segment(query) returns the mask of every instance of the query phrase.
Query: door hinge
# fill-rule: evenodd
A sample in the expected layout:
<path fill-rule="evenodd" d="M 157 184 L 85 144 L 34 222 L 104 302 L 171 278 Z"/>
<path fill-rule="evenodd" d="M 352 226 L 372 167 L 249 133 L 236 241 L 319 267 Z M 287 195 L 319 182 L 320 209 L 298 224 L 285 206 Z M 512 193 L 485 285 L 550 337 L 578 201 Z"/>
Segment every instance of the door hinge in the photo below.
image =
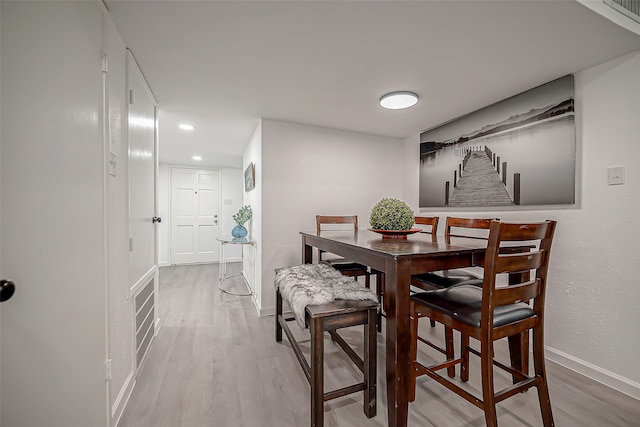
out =
<path fill-rule="evenodd" d="M 129 92 L 129 104 L 133 104 L 133 89 L 130 89 Z"/>
<path fill-rule="evenodd" d="M 108 61 L 106 53 L 103 53 L 102 56 L 102 72 L 106 73 L 107 71 L 108 73 Z"/>
<path fill-rule="evenodd" d="M 105 379 L 106 381 L 110 381 L 112 379 L 111 366 L 112 359 L 107 359 L 105 363 Z"/>

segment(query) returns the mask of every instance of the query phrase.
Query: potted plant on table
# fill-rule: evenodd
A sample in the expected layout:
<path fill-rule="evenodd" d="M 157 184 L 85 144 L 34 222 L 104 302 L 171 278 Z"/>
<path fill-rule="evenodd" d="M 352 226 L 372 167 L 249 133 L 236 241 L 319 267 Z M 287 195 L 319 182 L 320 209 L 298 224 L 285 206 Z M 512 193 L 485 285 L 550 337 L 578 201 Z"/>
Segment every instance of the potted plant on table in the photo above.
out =
<path fill-rule="evenodd" d="M 237 213 L 233 215 L 233 219 L 236 223 L 236 226 L 232 229 L 231 233 L 234 238 L 241 238 L 246 237 L 248 231 L 243 225 L 252 218 L 252 210 L 249 204 L 241 207 Z"/>
<path fill-rule="evenodd" d="M 370 220 L 371 230 L 380 233 L 386 238 L 405 238 L 408 234 L 421 230 L 412 228 L 415 221 L 415 215 L 412 209 L 404 202 L 400 200 L 392 198 L 384 198 L 373 207 L 370 214 Z"/>

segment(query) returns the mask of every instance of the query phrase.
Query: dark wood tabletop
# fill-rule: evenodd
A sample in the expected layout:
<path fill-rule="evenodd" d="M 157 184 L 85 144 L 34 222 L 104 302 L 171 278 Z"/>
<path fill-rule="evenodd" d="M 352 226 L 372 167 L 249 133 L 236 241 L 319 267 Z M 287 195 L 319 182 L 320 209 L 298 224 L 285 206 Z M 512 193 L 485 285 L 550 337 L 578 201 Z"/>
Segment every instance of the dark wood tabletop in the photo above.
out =
<path fill-rule="evenodd" d="M 409 318 L 410 284 L 411 275 L 438 270 L 482 265 L 487 240 L 461 237 L 451 237 L 446 240 L 444 236 L 433 237 L 428 233 L 419 233 L 408 235 L 406 239 L 390 239 L 368 230 L 361 230 L 357 232 L 345 231 L 301 232 L 303 263 L 313 263 L 313 247 L 331 252 L 385 273 L 385 295 L 384 302 L 386 314 L 386 362 L 388 427 L 403 427 L 407 426 L 408 410 L 408 383 L 410 364 L 410 322 Z"/>

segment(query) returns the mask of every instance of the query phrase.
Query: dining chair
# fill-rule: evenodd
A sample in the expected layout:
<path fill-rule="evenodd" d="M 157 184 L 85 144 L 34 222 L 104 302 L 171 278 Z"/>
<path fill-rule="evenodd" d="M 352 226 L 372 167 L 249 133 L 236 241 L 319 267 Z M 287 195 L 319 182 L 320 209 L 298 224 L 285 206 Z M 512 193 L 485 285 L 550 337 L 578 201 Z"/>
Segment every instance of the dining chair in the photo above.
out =
<path fill-rule="evenodd" d="M 411 285 L 419 288 L 423 290 L 432 290 L 446 288 L 470 280 L 479 280 L 482 278 L 477 274 L 475 274 L 468 269 L 453 269 L 435 272 L 425 273 L 412 276 Z M 444 232 L 445 241 L 448 242 L 451 237 L 465 237 L 479 239 L 486 239 L 488 236 L 487 232 L 493 218 L 473 218 L 447 217 Z"/>
<path fill-rule="evenodd" d="M 415 216 L 415 224 L 419 225 L 423 225 L 430 226 L 429 230 L 423 229 L 423 232 L 428 233 L 432 235 L 432 240 L 436 241 L 437 231 L 438 227 L 439 217 L 427 217 Z"/>
<path fill-rule="evenodd" d="M 496 403 L 533 387 L 537 388 L 540 407 L 544 426 L 554 426 L 545 368 L 544 351 L 544 314 L 547 277 L 550 253 L 556 222 L 548 220 L 543 222 L 522 224 L 504 223 L 493 220 L 491 224 L 484 264 L 483 286 L 460 285 L 433 291 L 417 293 L 411 296 L 410 310 L 411 322 L 411 340 L 410 347 L 412 366 L 410 381 L 410 401 L 415 400 L 416 377 L 426 375 L 484 411 L 487 427 L 497 427 Z M 427 316 L 461 333 L 461 354 L 459 358 L 449 357 L 443 362 L 427 366 L 417 360 L 418 334 L 418 319 Z M 520 366 L 509 366 L 495 360 L 494 341 L 506 337 L 530 332 L 533 334 L 533 350 L 534 372 L 530 377 Z M 461 368 L 460 380 L 466 383 L 469 379 L 469 354 L 480 356 L 482 396 L 478 397 L 471 391 L 441 375 L 436 371 L 460 364 Z M 514 377 L 514 383 L 496 392 L 494 381 L 494 366 L 506 371 Z M 520 244 L 528 247 L 526 251 L 500 251 L 503 243 L 509 246 Z M 510 285 L 495 286 L 500 275 L 509 275 Z M 470 337 L 480 341 L 480 352 L 469 346 Z M 521 278 L 518 283 L 514 283 L 513 277 Z M 531 248 L 531 242 L 537 242 L 535 247 Z"/>
<path fill-rule="evenodd" d="M 351 276 L 356 279 L 363 275 L 365 279 L 365 286 L 370 289 L 370 276 L 376 275 L 376 292 L 380 306 L 377 317 L 377 331 L 382 332 L 382 318 L 383 314 L 382 303 L 384 288 L 384 273 L 370 269 L 366 266 L 326 252 L 318 249 L 318 258 L 319 262 L 325 262 L 329 264 L 346 276 Z M 317 232 L 319 235 L 321 231 L 352 231 L 357 234 L 358 228 L 358 219 L 357 215 L 316 215 Z"/>
<path fill-rule="evenodd" d="M 318 262 L 325 262 L 329 264 L 344 275 L 354 277 L 357 281 L 357 278 L 363 276 L 365 279 L 365 286 L 370 289 L 370 277 L 372 273 L 366 265 L 360 264 L 318 249 Z M 358 228 L 358 219 L 357 215 L 316 215 L 317 234 L 319 234 L 323 231 L 351 231 L 357 234 Z"/>
<path fill-rule="evenodd" d="M 464 283 L 468 284 L 481 285 L 482 281 L 481 277 L 467 269 L 452 269 L 413 275 L 411 279 L 411 285 L 425 291 L 447 288 Z M 445 225 L 444 237 L 447 244 L 451 237 L 466 237 L 478 239 L 485 239 L 489 236 L 487 232 L 492 220 L 491 218 L 475 218 L 447 217 Z M 444 348 L 438 345 L 433 344 L 433 342 L 419 337 L 422 342 L 445 354 L 449 358 L 453 358 L 453 331 L 445 325 L 444 330 L 444 339 L 445 343 Z M 455 367 L 449 367 L 448 374 L 452 379 L 455 375 Z M 435 327 L 435 322 L 432 318 L 430 321 L 431 327 Z M 436 233 L 432 231 L 434 239 Z"/>

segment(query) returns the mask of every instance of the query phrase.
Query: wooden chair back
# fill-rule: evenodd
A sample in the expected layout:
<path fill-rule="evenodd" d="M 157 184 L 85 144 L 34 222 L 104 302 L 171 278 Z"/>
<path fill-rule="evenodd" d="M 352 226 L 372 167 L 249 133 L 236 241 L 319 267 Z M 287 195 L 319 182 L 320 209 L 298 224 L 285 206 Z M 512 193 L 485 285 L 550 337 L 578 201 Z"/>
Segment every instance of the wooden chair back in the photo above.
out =
<path fill-rule="evenodd" d="M 342 216 L 334 215 L 316 215 L 316 219 L 317 231 L 318 234 L 323 230 L 335 229 L 344 230 L 350 229 L 348 230 L 358 231 L 358 219 L 357 215 L 346 215 Z M 347 227 L 348 223 L 352 225 L 352 227 Z"/>
<path fill-rule="evenodd" d="M 317 234 L 320 235 L 321 231 L 350 231 L 354 233 L 358 233 L 358 219 L 357 215 L 316 215 Z M 318 258 L 319 262 L 325 260 L 336 261 L 336 256 L 319 249 L 318 250 Z M 357 276 L 362 275 L 366 275 L 364 266 L 361 267 L 363 268 L 351 274 Z M 337 257 L 337 259 L 342 259 L 342 257 Z M 360 270 L 364 270 L 361 273 Z"/>
<path fill-rule="evenodd" d="M 437 234 L 438 225 L 439 219 L 439 217 L 426 217 L 416 216 L 414 222 L 415 220 L 415 224 L 421 225 L 425 225 L 430 226 L 430 230 L 423 230 L 426 232 L 430 233 L 434 235 Z"/>
<path fill-rule="evenodd" d="M 488 328 L 493 330 L 492 334 L 494 338 L 513 335 L 517 330 L 510 330 L 509 324 L 495 329 L 493 323 L 494 308 L 498 307 L 533 300 L 533 309 L 536 315 L 534 321 L 543 322 L 544 305 L 546 282 L 551 247 L 555 229 L 556 221 L 547 220 L 539 223 L 502 223 L 498 221 L 492 221 L 490 225 L 490 234 L 485 258 L 482 297 L 481 329 Z M 509 251 L 501 250 L 505 245 L 509 247 L 520 244 L 529 247 L 537 241 L 536 247 L 526 251 Z M 496 283 L 499 275 L 509 275 L 509 286 L 496 287 Z M 518 333 L 522 327 L 518 327 Z"/>
<path fill-rule="evenodd" d="M 370 279 L 371 273 L 368 267 L 362 264 L 356 263 L 328 252 L 318 249 L 318 262 L 327 262 L 337 269 L 343 274 L 357 278 L 361 276 L 365 276 L 365 287 L 370 288 Z M 320 235 L 321 231 L 350 231 L 354 233 L 358 233 L 358 219 L 357 215 L 316 215 L 317 234 Z"/>
<path fill-rule="evenodd" d="M 455 236 L 456 237 L 465 237 L 487 239 L 488 237 L 488 232 L 484 233 L 479 233 L 471 230 L 489 230 L 492 220 L 497 219 L 498 218 L 473 218 L 451 217 L 447 217 L 445 227 L 445 237 Z"/>

